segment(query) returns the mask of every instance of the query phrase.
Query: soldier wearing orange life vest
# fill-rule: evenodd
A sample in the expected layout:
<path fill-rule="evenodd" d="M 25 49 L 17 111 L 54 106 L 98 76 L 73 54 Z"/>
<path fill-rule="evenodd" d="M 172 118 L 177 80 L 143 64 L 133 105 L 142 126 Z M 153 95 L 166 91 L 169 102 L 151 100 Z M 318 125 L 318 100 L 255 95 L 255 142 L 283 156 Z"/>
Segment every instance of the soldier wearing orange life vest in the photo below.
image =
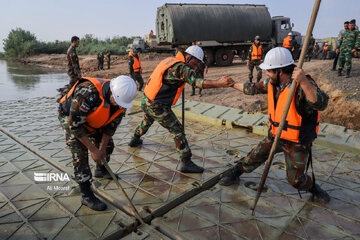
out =
<path fill-rule="evenodd" d="M 182 124 L 181 124 L 170 107 L 177 102 L 186 83 L 199 88 L 213 88 L 228 87 L 232 86 L 234 82 L 230 77 L 226 76 L 217 81 L 211 81 L 198 77 L 195 71 L 199 63 L 203 61 L 204 53 L 202 49 L 198 46 L 190 46 L 184 53 L 180 52 L 174 57 L 170 57 L 160 62 L 151 75 L 144 89 L 144 97 L 142 101 L 141 106 L 145 114 L 144 118 L 140 124 L 135 130 L 134 135 L 129 144 L 132 147 L 136 147 L 142 144 L 140 137 L 144 135 L 155 120 L 172 134 L 181 162 L 180 171 L 186 173 L 200 173 L 205 170 L 191 161 L 192 154 L 187 141 Z"/>
<path fill-rule="evenodd" d="M 129 66 L 128 68 L 129 72 L 129 76 L 139 83 L 138 89 L 141 92 L 144 84 L 144 81 L 141 74 L 142 74 L 141 61 L 136 49 L 133 49 L 133 50 L 129 52 Z"/>
<path fill-rule="evenodd" d="M 257 82 L 259 82 L 261 80 L 262 76 L 262 69 L 258 66 L 262 63 L 263 55 L 263 47 L 260 42 L 260 37 L 258 36 L 256 36 L 254 42 L 254 44 L 250 47 L 249 52 L 249 59 L 247 62 L 247 66 L 249 69 L 250 70 L 249 75 L 249 81 L 252 82 L 253 76 L 253 69 L 256 68 L 257 72 Z"/>
<path fill-rule="evenodd" d="M 268 96 L 268 104 L 269 132 L 267 137 L 263 140 L 245 157 L 240 159 L 230 174 L 222 178 L 219 183 L 222 185 L 231 185 L 239 182 L 239 176 L 244 173 L 248 173 L 253 171 L 267 160 L 271 148 L 280 122 L 289 93 L 292 81 L 296 81 L 297 85 L 286 120 L 286 123 L 280 137 L 279 144 L 276 150 L 278 152 L 284 152 L 286 164 L 287 180 L 291 185 L 299 190 L 303 190 L 311 192 L 314 197 L 326 203 L 330 201 L 330 196 L 314 181 L 314 177 L 307 175 L 305 171 L 307 161 L 311 161 L 311 149 L 312 143 L 317 136 L 319 125 L 319 111 L 323 110 L 327 107 L 328 97 L 324 92 L 319 89 L 315 82 L 309 75 L 305 75 L 302 69 L 295 67 L 291 53 L 286 48 L 278 47 L 269 51 L 260 67 L 266 71 L 269 78 L 269 82 L 263 86 L 267 88 Z"/>
<path fill-rule="evenodd" d="M 107 79 L 91 78 L 84 77 L 77 81 L 67 94 L 60 99 L 59 104 L 59 119 L 65 133 L 66 139 L 66 144 L 69 146 L 72 153 L 75 179 L 79 185 L 82 196 L 81 202 L 93 210 L 102 211 L 106 209 L 106 205 L 97 198 L 90 189 L 90 180 L 92 177 L 88 161 L 88 151 L 90 151 L 92 157 L 96 164 L 94 176 L 108 179 L 112 179 L 110 175 L 102 164 L 102 159 L 110 160 L 110 156 L 114 148 L 114 144 L 112 138 L 125 113 L 126 109 L 132 107 L 132 102 L 136 95 L 137 89 L 133 79 L 127 76 L 120 76 L 111 80 Z"/>

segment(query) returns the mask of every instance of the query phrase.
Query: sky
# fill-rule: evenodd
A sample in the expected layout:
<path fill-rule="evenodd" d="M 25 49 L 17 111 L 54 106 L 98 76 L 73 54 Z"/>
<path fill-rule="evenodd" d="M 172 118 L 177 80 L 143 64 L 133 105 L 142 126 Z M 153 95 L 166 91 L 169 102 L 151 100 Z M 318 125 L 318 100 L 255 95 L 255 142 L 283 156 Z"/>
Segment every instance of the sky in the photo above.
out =
<path fill-rule="evenodd" d="M 149 33 L 150 29 L 155 29 L 155 24 L 157 7 L 159 7 L 166 3 L 205 3 L 214 4 L 218 3 L 241 4 L 263 4 L 267 6 L 271 16 L 285 16 L 290 17 L 295 26 L 294 30 L 299 32 L 305 35 L 315 0 L 210 0 L 195 0 L 191 1 L 185 0 L 178 1 L 168 0 L 100 0 L 0 0 L 1 7 L 0 12 L 0 51 L 4 51 L 2 43 L 7 36 L 11 29 L 19 27 L 29 31 L 35 34 L 38 40 L 44 41 L 69 40 L 74 35 L 81 37 L 87 34 L 92 34 L 101 39 L 117 36 L 143 36 Z M 315 38 L 321 38 L 337 36 L 339 31 L 343 28 L 344 21 L 353 19 L 357 19 L 357 25 L 359 25 L 360 0 L 322 0 L 313 33 Z"/>

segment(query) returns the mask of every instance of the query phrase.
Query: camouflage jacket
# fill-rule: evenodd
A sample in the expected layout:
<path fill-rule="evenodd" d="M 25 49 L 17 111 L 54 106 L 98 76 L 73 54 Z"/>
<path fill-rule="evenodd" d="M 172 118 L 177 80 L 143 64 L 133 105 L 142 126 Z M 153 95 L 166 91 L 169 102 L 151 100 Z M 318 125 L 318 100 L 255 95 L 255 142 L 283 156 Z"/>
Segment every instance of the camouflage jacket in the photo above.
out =
<path fill-rule="evenodd" d="M 76 52 L 76 48 L 71 45 L 68 49 L 67 52 L 67 57 L 68 63 L 67 68 L 68 66 L 68 72 L 69 76 L 77 76 L 77 74 L 81 73 L 79 62 L 79 60 Z"/>
<path fill-rule="evenodd" d="M 71 133 L 78 138 L 85 136 L 87 132 L 83 125 L 86 121 L 87 115 L 94 111 L 101 103 L 98 92 L 94 85 L 89 81 L 85 81 L 77 86 L 74 93 L 71 104 L 69 118 L 69 125 Z M 113 136 L 115 132 L 118 125 L 120 124 L 121 120 L 125 113 L 125 111 L 118 116 L 111 122 L 100 130 L 104 133 L 109 136 Z M 104 95 L 104 100 L 110 103 L 110 88 Z M 114 106 L 110 104 L 111 114 L 120 108 L 118 106 Z"/>
<path fill-rule="evenodd" d="M 339 41 L 338 48 L 351 50 L 354 49 L 359 49 L 360 47 L 360 31 L 358 30 L 355 30 L 351 31 L 346 31 L 342 34 L 340 39 Z"/>
<path fill-rule="evenodd" d="M 203 83 L 204 79 L 199 77 L 195 70 L 191 69 L 190 66 L 185 63 L 181 62 L 175 64 L 166 70 L 163 76 L 163 84 L 176 86 L 177 87 L 181 87 L 184 82 L 190 83 L 189 84 L 194 87 L 202 88 Z M 156 101 L 155 99 L 154 104 Z"/>
<path fill-rule="evenodd" d="M 189 83 L 192 86 L 199 87 L 197 88 L 202 88 L 202 85 L 204 80 L 203 78 L 199 78 L 198 75 L 195 70 L 191 69 L 190 66 L 184 63 L 180 62 L 181 63 L 177 63 L 172 66 L 164 73 L 163 78 L 163 83 L 169 85 L 174 85 L 178 87 L 179 87 L 185 82 Z"/>
<path fill-rule="evenodd" d="M 316 102 L 314 103 L 310 102 L 306 97 L 305 93 L 301 87 L 298 87 L 296 92 L 295 99 L 295 106 L 299 114 L 304 117 L 309 116 L 314 112 L 312 111 L 321 111 L 327 108 L 329 98 L 327 94 L 320 89 L 317 85 L 312 79 L 308 78 L 309 80 L 313 85 L 316 89 Z M 265 79 L 263 84 L 256 84 L 254 88 L 255 88 L 256 93 L 267 93 L 267 87 L 269 83 L 269 78 L 268 78 L 266 79 Z M 277 90 L 275 94 L 275 100 L 276 102 L 281 92 L 288 86 L 292 83 L 292 79 L 291 79 L 281 87 L 276 87 Z M 245 92 L 245 84 L 244 86 L 244 94 Z"/>

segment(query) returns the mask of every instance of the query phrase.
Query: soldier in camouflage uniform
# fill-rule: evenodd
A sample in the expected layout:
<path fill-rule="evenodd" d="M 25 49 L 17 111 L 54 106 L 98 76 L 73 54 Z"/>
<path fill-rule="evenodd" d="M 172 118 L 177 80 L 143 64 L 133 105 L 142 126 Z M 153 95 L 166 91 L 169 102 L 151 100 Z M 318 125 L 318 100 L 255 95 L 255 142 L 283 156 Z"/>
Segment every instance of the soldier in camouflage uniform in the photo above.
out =
<path fill-rule="evenodd" d="M 68 66 L 67 64 L 68 72 L 68 74 L 70 78 L 69 85 L 69 89 L 82 77 L 80 67 L 79 60 L 76 51 L 76 49 L 79 45 L 79 39 L 77 36 L 73 36 L 71 39 L 71 46 L 68 48 L 67 53 Z"/>
<path fill-rule="evenodd" d="M 352 55 L 350 55 L 360 48 L 360 31 L 355 29 L 355 23 L 354 21 L 350 21 L 349 26 L 349 31 L 343 33 L 339 41 L 338 48 L 337 46 L 336 53 L 339 53 L 338 74 L 338 76 L 342 76 L 342 70 L 345 64 L 346 74 L 346 78 L 350 77 L 350 74 L 352 62 Z"/>
<path fill-rule="evenodd" d="M 138 82 L 139 86 L 138 87 L 139 92 L 140 90 L 141 92 L 144 84 L 144 81 L 141 74 L 142 73 L 141 62 L 136 49 L 133 49 L 133 50 L 129 52 L 129 59 L 128 66 L 129 76 L 133 78 L 134 80 Z"/>
<path fill-rule="evenodd" d="M 302 69 L 295 67 L 290 51 L 284 48 L 274 48 L 268 52 L 263 63 L 259 66 L 266 71 L 269 79 L 266 83 L 258 86 L 263 93 L 269 89 L 268 97 L 269 117 L 270 127 L 268 136 L 263 140 L 254 148 L 250 152 L 246 157 L 240 159 L 230 174 L 222 178 L 219 183 L 222 185 L 231 185 L 237 183 L 241 174 L 245 173 L 249 173 L 253 171 L 267 160 L 274 140 L 276 129 L 279 123 L 277 119 L 282 116 L 271 116 L 271 111 L 275 115 L 277 106 L 282 114 L 282 108 L 285 104 L 279 102 L 279 98 L 286 101 L 292 81 L 296 81 L 298 85 L 295 95 L 294 105 L 290 109 L 287 118 L 287 123 L 284 128 L 280 137 L 276 152 L 284 152 L 285 157 L 287 177 L 288 181 L 291 185 L 299 190 L 305 190 L 310 192 L 317 198 L 322 201 L 326 202 L 330 201 L 329 195 L 316 184 L 310 176 L 305 173 L 306 163 L 312 159 L 307 158 L 311 153 L 312 142 L 316 137 L 316 128 L 318 124 L 318 111 L 322 111 L 327 107 L 328 101 L 328 97 L 326 93 L 319 89 L 315 82 L 309 75 L 305 75 Z M 299 116 L 302 119 L 300 127 L 295 125 L 291 125 Z"/>
<path fill-rule="evenodd" d="M 341 39 L 343 34 L 349 30 L 349 21 L 345 21 L 344 24 L 344 29 L 343 29 L 339 32 L 338 37 L 339 41 Z M 335 71 L 336 71 L 336 68 L 338 61 L 339 56 L 339 52 L 336 52 L 333 64 L 333 66 L 332 70 Z"/>
<path fill-rule="evenodd" d="M 111 55 L 110 50 L 107 50 L 106 53 L 107 69 L 110 69 L 110 65 Z"/>
<path fill-rule="evenodd" d="M 258 83 L 261 80 L 262 76 L 262 71 L 259 67 L 260 64 L 262 63 L 264 51 L 263 47 L 260 42 L 260 37 L 258 36 L 256 36 L 254 42 L 254 43 L 249 49 L 249 59 L 247 62 L 247 66 L 249 69 L 249 81 L 251 84 L 253 77 L 253 71 L 255 67 L 257 71 L 257 75 L 256 79 Z"/>
<path fill-rule="evenodd" d="M 127 76 L 120 76 L 110 81 L 106 80 L 93 78 L 82 78 L 73 87 L 68 94 L 60 100 L 59 109 L 59 120 L 64 131 L 67 145 L 71 150 L 73 161 L 75 180 L 80 186 L 80 190 L 82 194 L 82 203 L 95 210 L 101 211 L 106 209 L 106 205 L 94 196 L 90 188 L 90 181 L 92 177 L 88 161 L 88 151 L 90 151 L 92 157 L 96 164 L 94 176 L 99 178 L 112 179 L 106 168 L 102 164 L 103 159 L 109 162 L 114 148 L 114 144 L 112 137 L 125 114 L 127 108 L 132 107 L 132 101 L 136 95 L 136 86 L 133 80 Z M 97 128 L 93 127 L 93 121 L 98 121 L 99 117 L 106 120 L 101 124 L 97 123 Z M 107 116 L 100 112 L 104 109 L 110 109 L 106 105 L 111 107 Z M 124 92 L 121 87 L 131 89 Z M 129 100 L 122 100 L 128 95 Z M 100 84 L 102 89 L 98 86 L 94 84 Z"/>
<path fill-rule="evenodd" d="M 181 166 L 180 171 L 186 173 L 200 173 L 205 170 L 191 161 L 192 154 L 187 141 L 182 124 L 181 124 L 170 107 L 174 105 L 179 97 L 186 83 L 199 88 L 210 88 L 229 87 L 233 85 L 233 81 L 230 77 L 226 76 L 217 81 L 209 81 L 199 77 L 194 70 L 203 59 L 204 54 L 201 48 L 197 46 L 190 46 L 184 54 L 179 51 L 176 57 L 170 57 L 162 61 L 156 68 L 150 77 L 144 90 L 144 97 L 141 106 L 145 114 L 144 118 L 140 124 L 135 130 L 134 135 L 128 146 L 135 147 L 141 145 L 143 141 L 139 138 L 146 133 L 155 120 L 170 132 L 174 140 L 178 154 L 181 160 Z"/>
<path fill-rule="evenodd" d="M 311 36 L 308 47 L 307 51 L 307 55 L 306 57 L 310 63 L 312 56 L 315 43 L 315 38 L 314 40 L 312 33 Z"/>

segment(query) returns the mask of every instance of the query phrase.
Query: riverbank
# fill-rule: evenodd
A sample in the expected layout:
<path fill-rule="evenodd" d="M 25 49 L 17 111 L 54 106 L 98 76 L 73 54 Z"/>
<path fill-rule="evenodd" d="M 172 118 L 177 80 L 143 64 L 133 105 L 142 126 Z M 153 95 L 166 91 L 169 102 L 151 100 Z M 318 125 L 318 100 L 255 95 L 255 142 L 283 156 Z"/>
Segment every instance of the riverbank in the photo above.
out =
<path fill-rule="evenodd" d="M 320 121 L 345 126 L 346 128 L 360 130 L 360 94 L 337 97 L 343 94 L 360 91 L 360 63 L 359 59 L 353 59 L 352 77 L 348 78 L 337 76 L 337 72 L 331 71 L 332 64 L 333 60 L 313 60 L 310 62 L 305 62 L 303 67 L 307 73 L 311 74 L 318 84 L 331 98 L 327 109 L 321 113 Z M 249 112 L 263 111 L 267 109 L 267 99 L 265 95 L 248 96 L 232 88 L 226 89 L 204 89 L 201 98 L 198 94 L 190 97 L 191 87 L 186 85 L 186 97 L 187 99 L 227 106 L 240 109 Z M 121 56 L 113 55 L 111 58 L 111 68 L 107 70 L 105 65 L 105 70 L 98 71 L 96 55 L 88 55 L 84 56 L 79 56 L 80 65 L 84 76 L 107 78 L 112 78 L 123 74 L 128 75 L 128 56 Z M 205 79 L 215 80 L 224 75 L 229 75 L 237 82 L 246 82 L 248 78 L 248 70 L 244 62 L 235 58 L 233 66 L 223 67 L 210 67 Z M 66 54 L 44 54 L 21 59 L 21 62 L 28 64 L 35 64 L 40 66 L 59 69 L 66 72 Z M 143 71 L 143 78 L 146 81 L 158 63 L 170 54 L 145 53 L 140 55 Z M 263 74 L 264 78 L 266 74 L 264 70 Z"/>

